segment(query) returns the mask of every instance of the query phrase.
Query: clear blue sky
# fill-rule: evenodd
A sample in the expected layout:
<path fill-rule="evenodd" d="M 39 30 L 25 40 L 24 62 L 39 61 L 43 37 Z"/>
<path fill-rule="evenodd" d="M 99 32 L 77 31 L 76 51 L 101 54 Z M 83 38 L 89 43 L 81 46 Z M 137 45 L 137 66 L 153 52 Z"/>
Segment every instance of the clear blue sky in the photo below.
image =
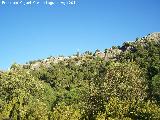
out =
<path fill-rule="evenodd" d="M 8 5 L 2 6 L 0 3 L 0 69 L 7 69 L 13 62 L 20 63 L 24 63 L 30 60 L 34 60 L 38 59 L 45 58 L 51 55 L 54 56 L 63 55 L 67 56 L 76 53 L 78 49 L 81 53 L 88 50 L 90 51 L 94 51 L 97 49 L 103 50 L 110 47 L 114 45 L 121 45 L 125 41 L 133 40 L 137 37 L 141 37 L 148 34 L 148 33 L 160 31 L 160 0 L 76 0 L 76 6 L 68 6 L 56 5 L 51 7 L 43 6 L 45 5 L 19 6 Z M 61 1 L 59 0 L 53 0 L 56 1 Z"/>

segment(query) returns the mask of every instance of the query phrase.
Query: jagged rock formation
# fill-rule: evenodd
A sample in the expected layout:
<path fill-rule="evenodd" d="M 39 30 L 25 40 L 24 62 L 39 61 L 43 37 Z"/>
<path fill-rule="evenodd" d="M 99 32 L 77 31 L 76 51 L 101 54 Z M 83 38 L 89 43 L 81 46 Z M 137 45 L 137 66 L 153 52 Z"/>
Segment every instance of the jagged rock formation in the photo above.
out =
<path fill-rule="evenodd" d="M 149 34 L 147 37 L 147 39 L 158 41 L 160 41 L 160 32 L 154 32 L 156 33 Z"/>
<path fill-rule="evenodd" d="M 97 56 L 105 59 L 106 61 L 111 60 L 115 60 L 119 59 L 116 57 L 122 53 L 122 52 L 131 51 L 133 52 L 136 51 L 135 46 L 137 46 L 137 44 L 139 44 L 143 46 L 146 45 L 147 41 L 151 41 L 160 42 L 160 32 L 156 32 L 149 34 L 146 36 L 141 38 L 137 38 L 135 42 L 134 41 L 132 42 L 133 41 L 123 43 L 122 47 L 115 47 L 108 49 L 107 48 L 105 52 L 99 52 L 96 54 Z"/>
<path fill-rule="evenodd" d="M 138 43 L 139 44 L 144 46 L 147 42 L 148 41 L 152 41 L 159 42 L 160 40 L 160 32 L 153 32 L 155 33 L 148 34 L 148 35 L 141 38 L 137 38 L 136 40 L 132 42 L 133 41 L 122 43 L 124 44 L 120 47 L 113 47 L 109 49 L 104 50 L 106 51 L 102 51 L 96 50 L 97 51 L 93 54 L 88 54 L 88 52 L 85 53 L 80 55 L 76 55 L 68 57 L 62 57 L 64 56 L 56 57 L 50 57 L 46 59 L 34 61 L 30 61 L 30 62 L 24 65 L 21 66 L 24 68 L 29 68 L 34 70 L 40 68 L 42 66 L 48 67 L 52 64 L 56 64 L 60 62 L 61 61 L 66 61 L 74 59 L 77 59 L 77 65 L 79 65 L 84 61 L 87 59 L 92 59 L 96 57 L 98 57 L 107 61 L 111 60 L 114 61 L 118 59 L 118 54 L 119 56 L 122 52 L 133 51 L 133 52 L 136 51 L 135 47 Z"/>

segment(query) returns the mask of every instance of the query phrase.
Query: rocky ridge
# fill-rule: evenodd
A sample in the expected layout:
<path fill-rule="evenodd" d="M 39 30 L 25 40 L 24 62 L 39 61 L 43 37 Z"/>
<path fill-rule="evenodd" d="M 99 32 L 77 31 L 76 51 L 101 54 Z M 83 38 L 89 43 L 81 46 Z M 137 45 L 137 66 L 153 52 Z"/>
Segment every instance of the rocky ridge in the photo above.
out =
<path fill-rule="evenodd" d="M 34 61 L 30 61 L 30 62 L 23 65 L 20 65 L 24 68 L 29 68 L 34 70 L 40 68 L 42 66 L 48 67 L 52 64 L 56 64 L 62 61 L 75 60 L 77 59 L 77 65 L 82 64 L 80 63 L 86 59 L 93 59 L 97 57 L 98 57 L 107 61 L 111 60 L 115 60 L 119 59 L 116 57 L 121 54 L 123 52 L 130 51 L 134 51 L 135 49 L 134 45 L 135 46 L 137 44 L 145 45 L 147 41 L 151 41 L 160 42 L 160 32 L 153 32 L 155 33 L 148 34 L 148 35 L 141 38 L 136 38 L 136 41 L 130 42 L 125 42 L 121 47 L 119 46 L 113 46 L 112 48 L 106 49 L 103 51 L 96 50 L 94 54 L 87 52 L 83 54 L 79 55 L 79 54 L 68 57 L 58 56 L 60 57 L 52 57 L 52 56 L 47 58 L 47 59 L 38 60 Z"/>

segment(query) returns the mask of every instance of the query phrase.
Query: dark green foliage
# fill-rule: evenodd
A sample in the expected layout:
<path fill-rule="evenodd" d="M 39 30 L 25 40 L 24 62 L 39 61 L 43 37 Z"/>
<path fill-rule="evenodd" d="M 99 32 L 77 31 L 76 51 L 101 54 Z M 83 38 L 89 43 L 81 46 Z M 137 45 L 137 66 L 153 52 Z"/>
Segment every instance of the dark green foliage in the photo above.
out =
<path fill-rule="evenodd" d="M 159 103 L 160 103 L 160 74 L 156 75 L 152 78 L 153 94 L 154 96 Z"/>
<path fill-rule="evenodd" d="M 146 38 L 143 43 L 136 42 L 133 44 L 131 45 L 134 47 L 135 51 L 130 50 L 125 52 L 121 53 L 121 55 L 119 55 L 119 60 L 122 62 L 129 62 L 133 61 L 137 63 L 144 72 L 145 70 L 146 74 L 145 74 L 148 84 L 148 98 L 150 99 L 154 97 L 154 93 L 153 88 L 154 90 L 154 85 L 152 85 L 152 83 L 153 77 L 160 73 L 160 42 L 154 41 L 150 41 Z"/>

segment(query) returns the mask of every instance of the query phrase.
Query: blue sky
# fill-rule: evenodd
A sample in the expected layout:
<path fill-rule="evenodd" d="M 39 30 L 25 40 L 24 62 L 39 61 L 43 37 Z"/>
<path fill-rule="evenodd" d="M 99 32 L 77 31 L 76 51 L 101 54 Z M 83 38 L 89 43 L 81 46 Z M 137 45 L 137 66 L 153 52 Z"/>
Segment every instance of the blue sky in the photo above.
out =
<path fill-rule="evenodd" d="M 59 4 L 53 6 L 39 5 L 24 6 L 22 5 L 17 6 L 13 5 L 0 5 L 0 69 L 8 69 L 11 64 L 15 62 L 22 64 L 30 60 L 42 59 L 52 55 L 52 56 L 65 55 L 65 56 L 74 54 L 78 50 L 82 53 L 86 51 L 94 51 L 97 49 L 103 50 L 110 47 L 114 45 L 121 45 L 124 41 L 128 41 L 133 40 L 137 37 L 141 37 L 148 34 L 148 33 L 160 31 L 160 0 L 76 0 L 76 5 L 68 5 L 64 6 Z M 42 2 L 46 0 L 38 0 Z M 62 1 L 60 0 L 53 0 L 56 1 Z M 25 2 L 26 0 L 22 1 Z"/>

